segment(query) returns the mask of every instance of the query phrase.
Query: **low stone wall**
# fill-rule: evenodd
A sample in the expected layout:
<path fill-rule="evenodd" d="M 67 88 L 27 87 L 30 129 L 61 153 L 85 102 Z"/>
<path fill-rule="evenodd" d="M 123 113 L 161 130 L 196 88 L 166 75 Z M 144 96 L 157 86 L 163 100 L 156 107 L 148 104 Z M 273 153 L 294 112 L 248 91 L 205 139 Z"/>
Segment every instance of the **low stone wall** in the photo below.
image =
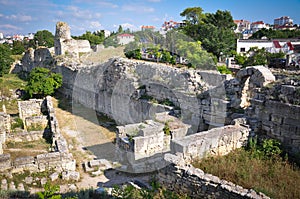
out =
<path fill-rule="evenodd" d="M 300 105 L 293 105 L 285 103 L 274 101 L 269 100 L 265 101 L 261 100 L 252 100 L 252 105 L 250 110 L 248 110 L 248 114 L 254 119 L 253 123 L 256 123 L 257 128 L 255 130 L 259 133 L 263 132 L 269 137 L 277 139 L 281 141 L 285 147 L 287 147 L 289 152 L 296 154 L 300 152 Z"/>
<path fill-rule="evenodd" d="M 36 105 L 40 104 L 45 103 L 50 125 L 50 133 L 53 138 L 53 146 L 55 151 L 53 152 L 38 155 L 35 157 L 30 156 L 28 157 L 19 157 L 12 161 L 9 154 L 4 154 L 0 156 L 0 171 L 10 170 L 14 173 L 17 172 L 21 172 L 25 170 L 28 170 L 32 172 L 41 172 L 50 169 L 54 169 L 59 172 L 64 171 L 75 171 L 76 167 L 76 162 L 71 154 L 68 150 L 68 145 L 64 137 L 60 133 L 58 124 L 50 95 L 44 100 L 38 100 L 38 104 L 35 100 L 28 101 L 20 103 L 23 108 L 29 106 L 34 106 L 32 111 L 29 110 L 23 111 L 22 110 L 21 117 L 31 115 L 32 117 L 33 111 L 37 113 L 42 109 Z M 45 131 L 32 131 L 30 132 L 24 132 L 12 134 L 9 134 L 7 141 L 12 141 L 16 142 L 29 141 L 37 140 L 43 138 Z"/>
<path fill-rule="evenodd" d="M 234 184 L 225 180 L 222 180 L 217 177 L 210 174 L 204 173 L 201 169 L 195 168 L 191 165 L 185 164 L 181 157 L 169 154 L 166 154 L 164 158 L 170 162 L 168 166 L 162 169 L 158 172 L 157 178 L 160 184 L 167 188 L 169 190 L 178 193 L 183 193 L 187 195 L 192 198 L 197 198 L 234 199 L 265 199 L 270 198 L 261 193 L 258 193 L 251 189 L 244 189 L 243 187 Z"/>
<path fill-rule="evenodd" d="M 43 139 L 44 131 L 32 131 L 28 132 L 26 131 L 22 131 L 24 132 L 12 133 L 8 134 L 6 141 L 9 142 L 23 142 L 34 141 L 38 140 Z"/>
<path fill-rule="evenodd" d="M 238 125 L 230 125 L 223 127 L 215 128 L 207 131 L 201 132 L 184 137 L 179 139 L 175 139 L 171 141 L 171 152 L 174 154 L 178 152 L 183 154 L 184 159 L 188 162 L 196 158 L 202 158 L 208 155 L 224 155 L 237 148 L 241 147 L 247 142 L 249 134 L 249 129 L 246 127 Z"/>
<path fill-rule="evenodd" d="M 24 122 L 25 118 L 29 117 L 42 115 L 42 104 L 44 100 L 42 99 L 29 99 L 31 100 L 23 101 L 18 101 L 19 112 L 19 116 Z"/>

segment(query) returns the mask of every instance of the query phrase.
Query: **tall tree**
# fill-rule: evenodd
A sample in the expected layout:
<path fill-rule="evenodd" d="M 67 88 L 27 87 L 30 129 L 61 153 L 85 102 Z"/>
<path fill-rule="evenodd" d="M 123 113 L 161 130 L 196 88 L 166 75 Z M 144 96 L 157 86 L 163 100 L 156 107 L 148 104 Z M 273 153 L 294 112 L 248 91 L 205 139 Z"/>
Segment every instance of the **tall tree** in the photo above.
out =
<path fill-rule="evenodd" d="M 0 44 L 0 76 L 3 76 L 3 74 L 7 74 L 9 72 L 12 62 L 13 64 L 13 59 L 11 57 L 12 54 L 11 50 L 9 46 L 5 44 Z"/>
<path fill-rule="evenodd" d="M 37 32 L 34 36 L 34 41 L 40 46 L 45 46 L 49 48 L 53 47 L 54 45 L 54 35 L 50 32 L 47 30 L 43 30 L 41 31 L 37 31 Z"/>
<path fill-rule="evenodd" d="M 123 33 L 123 29 L 121 25 L 119 25 L 118 29 L 118 33 Z"/>
<path fill-rule="evenodd" d="M 192 25 L 201 24 L 201 23 L 205 17 L 205 14 L 203 14 L 203 9 L 200 7 L 194 7 L 190 8 L 186 8 L 182 13 L 181 11 L 180 16 L 185 17 L 186 17 L 186 18 L 185 22 L 190 25 Z"/>
<path fill-rule="evenodd" d="M 218 57 L 220 56 L 221 52 L 226 55 L 229 54 L 230 51 L 235 49 L 236 37 L 233 30 L 235 26 L 233 19 L 229 11 L 221 11 L 219 10 L 215 13 L 210 13 L 202 14 L 202 9 L 198 7 L 193 8 L 188 8 L 183 11 L 180 16 L 186 16 L 187 25 L 183 28 L 187 35 L 188 35 L 197 41 L 201 41 L 204 49 Z"/>

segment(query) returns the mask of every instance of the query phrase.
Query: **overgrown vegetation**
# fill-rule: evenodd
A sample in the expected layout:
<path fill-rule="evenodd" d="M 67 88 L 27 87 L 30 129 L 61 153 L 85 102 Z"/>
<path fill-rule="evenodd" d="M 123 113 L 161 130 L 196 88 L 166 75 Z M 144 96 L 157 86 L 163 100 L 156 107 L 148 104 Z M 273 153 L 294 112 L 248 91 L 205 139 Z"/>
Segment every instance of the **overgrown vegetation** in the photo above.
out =
<path fill-rule="evenodd" d="M 217 70 L 222 74 L 232 74 L 232 72 L 228 69 L 226 65 L 220 65 L 222 66 L 217 66 Z"/>
<path fill-rule="evenodd" d="M 28 83 L 26 87 L 27 94 L 31 97 L 36 96 L 34 97 L 40 98 L 45 97 L 45 96 L 54 94 L 55 90 L 62 86 L 62 74 L 52 73 L 49 69 L 45 68 L 37 67 L 30 72 L 28 80 Z"/>
<path fill-rule="evenodd" d="M 300 195 L 300 191 L 298 188 L 300 181 L 300 171 L 298 167 L 293 164 L 288 162 L 287 156 L 284 156 L 278 141 L 271 139 L 266 139 L 259 143 L 255 137 L 254 139 L 250 139 L 248 146 L 244 148 L 238 149 L 225 156 L 210 157 L 197 161 L 193 163 L 194 166 L 202 169 L 206 172 L 217 176 L 221 178 L 250 189 L 250 188 L 264 193 L 272 198 L 298 198 Z"/>

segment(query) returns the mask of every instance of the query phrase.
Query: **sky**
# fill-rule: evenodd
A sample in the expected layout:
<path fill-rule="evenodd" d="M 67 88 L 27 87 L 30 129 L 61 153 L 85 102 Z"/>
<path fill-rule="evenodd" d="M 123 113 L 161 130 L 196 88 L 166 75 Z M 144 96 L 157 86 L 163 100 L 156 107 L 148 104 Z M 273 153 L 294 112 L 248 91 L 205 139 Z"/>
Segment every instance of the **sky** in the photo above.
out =
<path fill-rule="evenodd" d="M 24 0 L 0 0 L 0 31 L 5 35 L 34 33 L 40 30 L 47 30 L 55 34 L 55 26 L 58 21 L 62 21 L 68 23 L 71 29 L 71 34 L 75 36 L 81 35 L 87 31 L 105 30 L 116 31 L 120 24 L 124 29 L 139 30 L 142 25 L 152 25 L 159 29 L 165 20 L 169 20 L 180 21 L 184 19 L 179 15 L 185 8 L 192 7 L 201 7 L 204 13 L 215 13 L 217 10 L 230 11 L 234 19 L 243 19 L 251 22 L 262 21 L 266 23 L 273 24 L 275 18 L 283 16 L 288 16 L 294 20 L 294 24 L 300 24 L 300 0 L 249 0 L 245 1 L 237 0 Z"/>

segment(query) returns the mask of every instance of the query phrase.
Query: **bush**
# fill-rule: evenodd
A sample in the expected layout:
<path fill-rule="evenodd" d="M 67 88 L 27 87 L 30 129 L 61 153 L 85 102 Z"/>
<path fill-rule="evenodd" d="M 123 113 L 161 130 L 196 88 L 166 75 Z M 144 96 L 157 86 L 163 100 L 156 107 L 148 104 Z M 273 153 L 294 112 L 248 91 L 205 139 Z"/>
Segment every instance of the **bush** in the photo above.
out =
<path fill-rule="evenodd" d="M 232 72 L 225 66 L 227 65 L 223 65 L 221 66 L 217 66 L 217 70 L 222 74 L 232 74 Z"/>

